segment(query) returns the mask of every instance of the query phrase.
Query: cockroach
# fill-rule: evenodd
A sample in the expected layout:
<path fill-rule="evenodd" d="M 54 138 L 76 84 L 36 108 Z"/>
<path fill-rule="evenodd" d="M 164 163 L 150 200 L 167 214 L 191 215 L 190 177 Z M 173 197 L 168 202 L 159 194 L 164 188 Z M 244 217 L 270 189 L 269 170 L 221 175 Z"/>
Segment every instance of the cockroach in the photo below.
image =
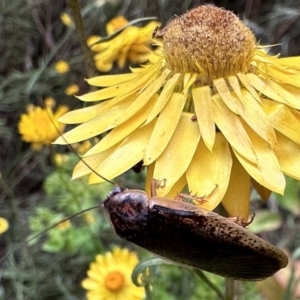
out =
<path fill-rule="evenodd" d="M 138 190 L 126 190 L 120 187 L 116 187 L 112 190 L 104 201 L 104 205 L 114 228 L 118 236 L 168 260 L 190 267 L 207 271 L 222 276 L 239 280 L 249 280 L 254 281 L 263 279 L 271 276 L 280 269 L 286 267 L 288 262 L 287 256 L 279 249 L 250 232 L 242 226 L 228 218 L 189 203 L 181 202 L 171 199 L 156 197 L 155 187 L 157 182 L 153 179 L 152 194 L 150 199 L 144 191 Z"/>

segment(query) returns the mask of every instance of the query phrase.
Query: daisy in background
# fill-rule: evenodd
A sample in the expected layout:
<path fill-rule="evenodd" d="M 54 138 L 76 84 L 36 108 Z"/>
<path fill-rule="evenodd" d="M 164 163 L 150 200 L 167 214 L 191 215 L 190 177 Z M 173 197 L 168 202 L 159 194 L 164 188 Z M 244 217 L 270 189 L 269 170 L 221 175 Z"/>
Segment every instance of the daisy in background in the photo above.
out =
<path fill-rule="evenodd" d="M 60 132 L 64 130 L 65 125 L 59 122 L 58 123 L 58 118 L 65 114 L 68 110 L 67 106 L 59 106 L 55 112 L 53 110 L 55 103 L 54 99 L 49 97 L 44 100 L 45 108 L 38 107 L 30 104 L 27 108 L 27 113 L 22 114 L 18 126 L 19 132 L 23 141 L 31 143 L 34 150 L 39 151 L 45 146 L 51 145 L 52 142 L 60 136 Z"/>
<path fill-rule="evenodd" d="M 82 281 L 83 288 L 87 290 L 87 300 L 96 300 L 100 299 L 115 300 L 124 299 L 137 300 L 141 300 L 145 298 L 145 291 L 143 287 L 138 287 L 134 285 L 131 279 L 131 274 L 133 270 L 138 263 L 137 255 L 133 252 L 131 252 L 127 249 L 121 249 L 117 247 L 112 252 L 108 252 L 103 255 L 97 255 L 95 260 L 96 261 L 90 264 L 90 268 L 87 272 L 87 278 Z"/>
<path fill-rule="evenodd" d="M 146 61 L 150 53 L 149 51 L 149 47 L 152 42 L 151 37 L 153 31 L 160 23 L 153 21 L 142 27 L 131 26 L 123 30 L 116 38 L 106 42 L 98 43 L 102 38 L 98 36 L 91 36 L 86 43 L 91 47 L 91 51 L 98 52 L 94 57 L 96 67 L 99 71 L 106 72 L 111 70 L 115 61 L 117 62 L 118 68 L 123 69 L 129 60 L 130 63 L 139 63 L 143 61 Z M 106 26 L 107 35 L 111 35 L 119 29 L 125 26 L 128 22 L 122 15 L 111 20 Z"/>
<path fill-rule="evenodd" d="M 283 195 L 285 188 L 285 174 L 299 180 L 300 174 L 300 57 L 283 58 L 268 55 L 264 47 L 259 45 L 250 29 L 231 12 L 211 5 L 196 7 L 180 17 L 176 17 L 164 28 L 153 34 L 161 52 L 152 52 L 148 63 L 140 67 L 131 69 L 131 73 L 96 77 L 88 80 L 89 85 L 102 87 L 98 90 L 79 97 L 81 101 L 98 103 L 88 107 L 67 113 L 59 120 L 68 124 L 81 124 L 57 140 L 58 144 L 72 143 L 95 137 L 105 132 L 109 132 L 103 139 L 85 153 L 84 159 L 94 169 L 107 178 L 111 179 L 123 173 L 142 160 L 148 171 L 146 186 L 149 190 L 151 179 L 166 179 L 164 186 L 158 189 L 158 196 L 173 197 L 186 186 L 191 193 L 207 197 L 203 207 L 212 211 L 221 201 L 229 215 L 248 219 L 251 183 L 263 198 L 267 198 L 271 190 Z M 89 174 L 89 183 L 95 183 L 103 181 L 81 162 L 74 169 L 73 179 Z"/>

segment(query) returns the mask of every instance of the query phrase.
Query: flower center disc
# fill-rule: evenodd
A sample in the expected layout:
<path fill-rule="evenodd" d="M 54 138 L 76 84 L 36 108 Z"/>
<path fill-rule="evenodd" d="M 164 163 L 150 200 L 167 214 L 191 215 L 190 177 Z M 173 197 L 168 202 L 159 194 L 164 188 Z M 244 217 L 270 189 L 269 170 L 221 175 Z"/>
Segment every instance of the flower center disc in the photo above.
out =
<path fill-rule="evenodd" d="M 199 73 L 201 82 L 205 83 L 209 83 L 214 79 L 221 77 L 226 77 L 241 72 L 245 73 L 249 71 L 251 59 L 255 50 L 255 38 L 250 29 L 245 26 L 232 12 L 210 5 L 204 5 L 191 10 L 180 17 L 175 17 L 162 31 L 163 47 L 168 67 L 176 72 L 183 73 L 190 72 L 195 73 Z"/>
<path fill-rule="evenodd" d="M 107 288 L 108 289 L 114 292 L 115 292 L 121 289 L 124 284 L 124 276 L 120 272 L 116 271 L 107 275 L 107 276 L 105 280 L 105 284 Z"/>

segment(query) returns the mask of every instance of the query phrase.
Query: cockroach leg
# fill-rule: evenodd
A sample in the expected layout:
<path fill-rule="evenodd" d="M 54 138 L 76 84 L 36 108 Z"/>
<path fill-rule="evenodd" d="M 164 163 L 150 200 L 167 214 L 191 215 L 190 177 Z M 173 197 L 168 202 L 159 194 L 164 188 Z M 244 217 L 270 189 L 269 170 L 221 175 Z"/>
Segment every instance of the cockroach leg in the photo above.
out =
<path fill-rule="evenodd" d="M 245 222 L 244 218 L 241 218 L 237 216 L 238 217 L 228 217 L 227 219 L 245 228 L 253 222 L 255 215 L 255 213 L 254 213 L 251 218 L 250 221 L 246 222 Z"/>
<path fill-rule="evenodd" d="M 152 198 L 157 196 L 157 189 L 159 189 L 165 187 L 166 181 L 166 179 L 158 180 L 153 178 L 151 182 L 151 196 Z"/>
<path fill-rule="evenodd" d="M 200 204 L 202 204 L 206 202 L 205 197 L 206 196 L 202 197 L 195 195 L 188 194 L 184 193 L 181 193 L 179 194 L 175 197 L 175 200 L 183 202 L 186 202 L 186 200 L 190 200 L 198 202 Z"/>

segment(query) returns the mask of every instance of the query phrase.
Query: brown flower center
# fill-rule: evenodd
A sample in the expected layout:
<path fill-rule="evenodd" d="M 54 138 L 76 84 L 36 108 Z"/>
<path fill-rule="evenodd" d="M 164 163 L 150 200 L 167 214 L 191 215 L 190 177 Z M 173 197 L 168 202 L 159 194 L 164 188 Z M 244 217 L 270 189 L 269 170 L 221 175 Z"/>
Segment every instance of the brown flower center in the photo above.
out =
<path fill-rule="evenodd" d="M 249 28 L 236 17 L 232 12 L 210 5 L 204 5 L 191 10 L 185 14 L 172 20 L 161 32 L 163 47 L 168 67 L 176 72 L 183 73 L 189 72 L 198 73 L 201 84 L 209 84 L 214 79 L 234 75 L 239 72 L 248 72 L 250 67 L 250 63 L 256 47 L 255 37 Z"/>
<path fill-rule="evenodd" d="M 124 275 L 121 273 L 117 271 L 109 273 L 105 279 L 105 284 L 106 288 L 113 292 L 117 292 L 118 291 L 123 287 L 124 283 Z"/>

